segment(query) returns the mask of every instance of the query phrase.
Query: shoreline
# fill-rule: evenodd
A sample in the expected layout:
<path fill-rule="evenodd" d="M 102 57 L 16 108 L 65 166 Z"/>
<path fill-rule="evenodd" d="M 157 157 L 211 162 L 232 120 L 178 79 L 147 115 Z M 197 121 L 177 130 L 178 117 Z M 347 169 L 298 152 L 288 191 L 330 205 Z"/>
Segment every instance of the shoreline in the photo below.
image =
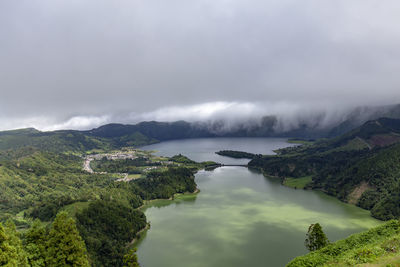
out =
<path fill-rule="evenodd" d="M 195 196 L 202 191 L 200 189 L 196 187 L 195 191 L 193 192 L 176 193 L 171 197 L 167 199 L 160 199 L 162 198 L 148 200 L 144 200 L 142 205 L 136 209 L 143 211 L 144 213 L 147 208 L 154 206 L 155 203 L 160 202 L 171 202 L 181 199 L 178 197 L 189 196 Z"/>
<path fill-rule="evenodd" d="M 151 228 L 151 226 L 150 222 L 147 222 L 145 227 L 138 231 L 136 234 L 135 238 L 130 241 L 127 246 L 130 247 L 136 247 L 137 244 L 141 239 L 144 235 L 142 234 L 146 232 Z"/>
<path fill-rule="evenodd" d="M 265 173 L 264 172 L 262 169 L 258 168 L 253 168 L 260 171 L 261 171 L 262 175 L 267 178 L 270 178 L 274 180 L 279 180 L 279 181 L 282 186 L 296 190 L 301 190 L 318 192 L 322 193 L 339 201 L 345 204 L 360 208 L 361 209 L 369 212 L 370 213 L 370 217 L 377 220 L 381 222 L 385 222 L 386 221 L 373 217 L 371 214 L 371 210 L 365 209 L 358 206 L 356 204 L 344 201 L 333 195 L 328 194 L 326 191 L 320 189 L 306 188 L 308 187 L 301 188 L 297 188 L 284 184 L 285 178 L 277 176 L 270 175 Z M 300 178 L 294 178 L 297 179 L 302 179 Z"/>
<path fill-rule="evenodd" d="M 196 188 L 194 192 L 176 193 L 171 197 L 167 199 L 159 199 L 145 200 L 143 204 L 140 207 L 136 208 L 144 213 L 145 213 L 146 209 L 152 207 L 155 203 L 163 201 L 171 202 L 168 204 L 172 204 L 173 201 L 178 200 L 180 196 L 195 196 L 199 193 L 201 192 L 199 188 Z M 136 237 L 129 242 L 127 246 L 130 247 L 136 247 L 140 241 L 144 238 L 147 232 L 151 227 L 151 222 L 147 220 L 146 226 L 142 229 L 140 230 L 136 233 Z M 178 197 L 177 199 L 175 198 Z"/>

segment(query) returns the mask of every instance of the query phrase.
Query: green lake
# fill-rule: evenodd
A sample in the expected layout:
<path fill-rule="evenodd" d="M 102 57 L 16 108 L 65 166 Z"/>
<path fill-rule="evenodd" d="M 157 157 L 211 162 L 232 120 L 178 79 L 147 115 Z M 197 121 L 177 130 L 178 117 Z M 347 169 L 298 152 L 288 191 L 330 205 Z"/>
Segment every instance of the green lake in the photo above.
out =
<path fill-rule="evenodd" d="M 369 216 L 369 212 L 341 202 L 320 192 L 293 189 L 282 186 L 277 179 L 267 178 L 255 171 L 242 167 L 224 167 L 209 171 L 201 171 L 196 174 L 196 181 L 201 192 L 196 195 L 179 196 L 173 201 L 162 200 L 153 202 L 144 212 L 151 223 L 151 227 L 138 244 L 138 258 L 142 267 L 188 267 L 283 266 L 292 259 L 307 252 L 303 244 L 308 226 L 312 223 L 319 222 L 330 240 L 334 241 L 381 223 Z M 170 155 L 181 153 L 195 160 L 216 160 L 226 164 L 247 162 L 245 160 L 238 160 L 217 156 L 214 152 L 223 149 L 235 149 L 256 153 L 273 154 L 272 150 L 281 147 L 288 146 L 284 139 L 262 138 L 217 138 L 213 139 L 197 139 L 167 142 L 145 147 L 144 149 L 158 150 L 161 155 Z"/>

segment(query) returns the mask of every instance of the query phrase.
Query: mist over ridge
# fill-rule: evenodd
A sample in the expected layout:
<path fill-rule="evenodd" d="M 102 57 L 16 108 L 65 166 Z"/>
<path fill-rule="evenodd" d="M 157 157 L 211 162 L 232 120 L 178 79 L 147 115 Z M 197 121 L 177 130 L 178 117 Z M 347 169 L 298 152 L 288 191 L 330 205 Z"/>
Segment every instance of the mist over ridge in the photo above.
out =
<path fill-rule="evenodd" d="M 163 132 L 164 130 L 176 132 L 181 128 L 184 133 L 180 138 L 195 137 L 215 137 L 220 136 L 245 137 L 271 137 L 275 136 L 286 137 L 300 137 L 309 138 L 332 137 L 342 134 L 355 128 L 370 120 L 374 120 L 382 117 L 395 118 L 400 118 L 400 105 L 377 106 L 373 107 L 369 106 L 337 110 L 296 108 L 283 104 L 279 106 L 269 106 L 269 110 L 260 107 L 249 103 L 230 103 L 218 102 L 189 107 L 177 107 L 161 109 L 148 114 L 130 114 L 126 116 L 110 116 L 92 117 L 80 116 L 74 117 L 63 123 L 43 128 L 32 126 L 42 131 L 73 130 L 79 130 L 90 133 L 102 132 L 111 130 L 112 134 L 120 135 L 145 130 L 149 127 L 150 135 L 155 135 L 154 130 Z"/>
<path fill-rule="evenodd" d="M 70 129 L 87 129 L 111 122 L 132 123 L 151 120 L 164 121 L 182 120 L 207 122 L 213 124 L 225 123 L 220 130 L 250 124 L 262 124 L 262 117 L 277 116 L 276 131 L 286 131 L 304 124 L 319 128 L 346 120 L 346 116 L 356 107 L 389 105 L 400 103 L 398 71 L 400 67 L 399 1 L 355 0 L 350 2 L 345 0 L 331 1 L 308 0 L 300 2 L 292 0 L 253 0 L 249 1 L 201 0 L 192 1 L 174 0 L 167 4 L 161 0 L 144 1 L 68 0 L 6 0 L 0 2 L 0 91 L 0 129 L 34 127 L 43 130 Z"/>

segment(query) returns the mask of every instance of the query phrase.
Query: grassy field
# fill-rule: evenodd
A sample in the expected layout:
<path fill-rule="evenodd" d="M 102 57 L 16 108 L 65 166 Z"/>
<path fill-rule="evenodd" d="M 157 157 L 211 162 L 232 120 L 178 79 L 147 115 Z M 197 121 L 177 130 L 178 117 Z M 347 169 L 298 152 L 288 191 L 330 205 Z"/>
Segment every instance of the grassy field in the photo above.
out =
<path fill-rule="evenodd" d="M 169 199 L 160 199 L 148 200 L 144 201 L 144 205 L 139 208 L 141 211 L 145 212 L 146 209 L 153 207 L 161 207 L 169 205 L 172 203 L 179 203 L 185 201 L 192 201 L 196 199 L 197 195 L 200 191 L 201 190 L 196 190 L 196 192 L 192 193 L 180 193 L 174 194 L 173 198 Z"/>
<path fill-rule="evenodd" d="M 307 140 L 294 138 L 290 138 L 292 139 L 288 139 L 287 142 L 290 143 L 295 144 L 310 145 L 314 143 L 314 141 Z"/>
<path fill-rule="evenodd" d="M 129 174 L 127 178 L 130 179 L 137 179 L 142 178 L 142 175 L 140 174 Z"/>
<path fill-rule="evenodd" d="M 310 176 L 304 176 L 306 177 L 296 178 L 286 178 L 283 183 L 286 186 L 298 189 L 304 189 L 304 187 L 312 181 L 312 177 Z"/>

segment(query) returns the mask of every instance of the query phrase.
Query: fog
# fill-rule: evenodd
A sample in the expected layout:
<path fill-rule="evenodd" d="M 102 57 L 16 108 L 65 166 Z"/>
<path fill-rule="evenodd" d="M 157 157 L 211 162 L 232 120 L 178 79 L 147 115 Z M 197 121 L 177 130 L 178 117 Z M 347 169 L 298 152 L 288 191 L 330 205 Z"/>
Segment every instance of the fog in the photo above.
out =
<path fill-rule="evenodd" d="M 346 1 L 307 0 L 303 1 L 287 0 L 248 1 L 230 0 L 165 0 L 114 0 L 2 0 L 0 5 L 0 129 L 34 127 L 44 130 L 67 129 L 88 129 L 110 122 L 135 123 L 144 120 L 172 121 L 181 120 L 210 122 L 224 120 L 227 128 L 233 127 L 238 123 L 259 123 L 264 116 L 274 115 L 278 118 L 277 129 L 282 130 L 293 128 L 305 122 L 318 128 L 343 121 L 353 108 L 361 106 L 379 106 L 400 103 L 399 77 L 400 55 L 399 1 L 360 0 Z"/>

